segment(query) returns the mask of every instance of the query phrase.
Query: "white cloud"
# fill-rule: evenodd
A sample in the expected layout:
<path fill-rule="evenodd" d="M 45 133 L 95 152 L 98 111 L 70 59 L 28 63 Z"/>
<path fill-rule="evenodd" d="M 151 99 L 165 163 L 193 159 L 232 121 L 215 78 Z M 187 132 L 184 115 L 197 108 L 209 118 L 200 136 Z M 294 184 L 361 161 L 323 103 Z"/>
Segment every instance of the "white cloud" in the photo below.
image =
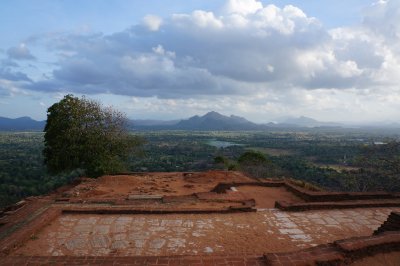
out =
<path fill-rule="evenodd" d="M 311 115 L 313 110 L 320 110 L 322 114 L 351 112 L 360 114 L 357 110 L 377 110 L 369 107 L 376 101 L 393 103 L 399 94 L 400 72 L 400 27 L 398 21 L 400 6 L 398 1 L 381 1 L 369 9 L 360 25 L 326 30 L 317 19 L 306 15 L 300 8 L 290 5 L 285 6 L 265 5 L 255 0 L 231 0 L 226 3 L 222 12 L 199 10 L 182 14 L 174 14 L 163 19 L 152 15 L 145 16 L 141 24 L 110 35 L 94 34 L 63 34 L 47 36 L 43 42 L 57 55 L 63 54 L 69 56 L 56 56 L 57 60 L 51 78 L 31 82 L 25 89 L 56 92 L 68 90 L 72 92 L 89 94 L 108 93 L 136 97 L 142 101 L 143 97 L 150 97 L 148 102 L 165 104 L 166 108 L 188 110 L 192 107 L 197 113 L 208 108 L 216 110 L 237 109 L 256 116 L 259 109 L 272 114 L 298 112 Z M 0 78 L 7 80 L 22 80 L 29 83 L 29 78 L 15 66 L 4 65 L 0 70 Z M 31 55 L 26 46 L 17 46 L 10 54 Z M 382 97 L 387 92 L 391 97 Z M 352 99 L 357 99 L 357 104 L 352 103 Z"/>
<path fill-rule="evenodd" d="M 195 25 L 199 26 L 199 27 L 203 28 L 207 27 L 208 28 L 221 28 L 223 25 L 223 23 L 215 17 L 213 13 L 211 12 L 207 12 L 199 10 L 197 10 L 192 13 L 192 19 Z"/>
<path fill-rule="evenodd" d="M 162 24 L 162 20 L 160 17 L 153 15 L 146 15 L 143 19 L 143 23 L 146 28 L 151 31 L 158 31 Z"/>
<path fill-rule="evenodd" d="M 30 93 L 25 90 L 21 89 L 18 83 L 9 80 L 1 79 L 0 80 L 0 95 L 5 96 L 9 96 L 13 97 L 17 95 L 29 95 Z"/>
<path fill-rule="evenodd" d="M 233 13 L 245 15 L 254 13 L 261 9 L 263 7 L 262 3 L 256 0 L 230 0 L 226 3 L 224 8 L 227 13 Z"/>
<path fill-rule="evenodd" d="M 152 48 L 153 52 L 157 53 L 158 54 L 163 55 L 165 52 L 164 47 L 163 49 L 162 45 L 157 45 L 159 46 L 155 47 Z"/>
<path fill-rule="evenodd" d="M 375 82 L 384 82 L 388 78 L 396 75 L 398 70 L 397 55 L 382 36 L 373 35 L 369 27 L 343 28 L 326 31 L 316 19 L 308 16 L 299 8 L 291 5 L 280 8 L 274 5 L 263 5 L 260 1 L 228 1 L 225 7 L 225 13 L 217 14 L 210 11 L 196 10 L 189 14 L 175 14 L 163 20 L 155 16 L 146 16 L 143 21 L 151 32 L 145 33 L 134 27 L 131 29 L 108 36 L 96 35 L 63 36 L 55 40 L 58 53 L 71 54 L 58 62 L 59 68 L 54 71 L 55 81 L 55 89 L 69 87 L 73 90 L 87 93 L 103 91 L 125 95 L 154 96 L 177 98 L 182 97 L 182 93 L 189 95 L 219 94 L 224 95 L 252 93 L 269 88 L 283 89 L 295 86 L 306 89 L 331 88 L 351 88 Z M 163 23 L 163 31 L 158 30 Z"/>
<path fill-rule="evenodd" d="M 205 28 L 209 30 L 212 29 L 218 29 L 223 27 L 223 24 L 221 20 L 215 17 L 215 16 L 212 12 L 208 12 L 200 10 L 194 10 L 191 15 L 187 14 L 173 14 L 172 17 L 172 21 L 177 24 L 175 25 L 183 28 L 187 28 L 188 26 L 192 28 Z"/>
<path fill-rule="evenodd" d="M 362 70 L 359 69 L 356 63 L 356 62 L 349 60 L 348 61 L 342 62 L 340 62 L 340 63 L 337 68 L 338 68 L 338 74 L 342 77 L 347 78 L 361 75 L 362 74 Z"/>
<path fill-rule="evenodd" d="M 19 60 L 34 60 L 35 58 L 31 53 L 25 43 L 21 43 L 17 46 L 9 48 L 7 52 L 8 56 L 12 59 Z"/>
<path fill-rule="evenodd" d="M 375 34 L 384 36 L 384 38 L 389 39 L 395 40 L 400 38 L 400 27 L 399 23 L 400 9 L 400 2 L 396 0 L 391 0 L 387 1 L 379 1 L 368 10 L 367 11 L 363 21 L 363 25 L 374 31 Z"/>

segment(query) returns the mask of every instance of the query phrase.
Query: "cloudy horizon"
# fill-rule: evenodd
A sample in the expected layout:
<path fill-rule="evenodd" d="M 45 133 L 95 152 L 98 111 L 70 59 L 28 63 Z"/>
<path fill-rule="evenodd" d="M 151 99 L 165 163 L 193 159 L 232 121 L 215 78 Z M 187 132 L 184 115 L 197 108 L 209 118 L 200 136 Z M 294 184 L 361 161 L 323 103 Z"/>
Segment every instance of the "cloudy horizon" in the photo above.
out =
<path fill-rule="evenodd" d="M 66 94 L 85 95 L 126 113 L 129 118 L 174 120 L 214 111 L 242 116 L 259 123 L 272 121 L 285 116 L 305 116 L 324 121 L 356 122 L 397 121 L 400 114 L 400 28 L 400 1 L 378 1 L 358 0 L 347 3 L 326 2 L 317 4 L 312 1 L 267 1 L 245 0 L 210 1 L 145 1 L 82 1 L 82 6 L 76 6 L 70 1 L 54 1 L 44 0 L 36 2 L 19 0 L 3 2 L 0 14 L 6 20 L 0 28 L 3 35 L 0 41 L 0 116 L 12 117 L 29 116 L 41 120 L 45 119 L 47 108 Z"/>

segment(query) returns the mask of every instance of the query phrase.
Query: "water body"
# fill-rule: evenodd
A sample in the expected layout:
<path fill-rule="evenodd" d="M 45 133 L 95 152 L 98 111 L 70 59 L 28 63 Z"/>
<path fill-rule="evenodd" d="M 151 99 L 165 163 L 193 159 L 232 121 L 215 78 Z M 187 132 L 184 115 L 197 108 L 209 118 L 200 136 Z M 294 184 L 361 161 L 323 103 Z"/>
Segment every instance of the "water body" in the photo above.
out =
<path fill-rule="evenodd" d="M 231 146 L 241 146 L 244 144 L 233 143 L 235 142 L 221 141 L 217 140 L 213 139 L 214 140 L 208 140 L 206 143 L 209 145 L 219 148 L 225 148 Z"/>

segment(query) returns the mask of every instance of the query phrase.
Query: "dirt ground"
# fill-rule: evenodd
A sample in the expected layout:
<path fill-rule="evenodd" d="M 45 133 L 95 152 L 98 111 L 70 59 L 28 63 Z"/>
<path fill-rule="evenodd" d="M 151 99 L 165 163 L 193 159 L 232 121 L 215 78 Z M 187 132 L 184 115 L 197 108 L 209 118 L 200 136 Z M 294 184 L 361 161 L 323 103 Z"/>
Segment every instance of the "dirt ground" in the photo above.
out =
<path fill-rule="evenodd" d="M 289 203 L 304 202 L 284 187 L 240 186 L 232 187 L 224 193 L 209 192 L 219 183 L 239 183 L 257 181 L 238 172 L 216 171 L 199 173 L 141 173 L 130 175 L 104 176 L 98 179 L 83 179 L 82 183 L 64 191 L 62 197 L 70 197 L 76 201 L 59 200 L 53 205 L 64 208 L 95 208 L 105 203 L 111 209 L 115 207 L 122 208 L 151 209 L 162 210 L 166 209 L 177 210 L 218 210 L 234 207 L 240 207 L 250 199 L 254 199 L 256 203 L 254 212 L 227 213 L 157 214 L 91 214 L 63 213 L 34 234 L 11 253 L 12 256 L 147 256 L 204 255 L 227 256 L 232 255 L 249 256 L 261 256 L 265 253 L 294 251 L 332 242 L 339 239 L 371 235 L 387 218 L 391 211 L 400 211 L 400 208 L 365 208 L 287 212 L 274 208 L 275 201 L 285 201 Z M 386 262 L 399 261 L 399 252 L 387 254 L 381 254 L 358 261 L 353 265 L 397 265 Z M 161 200 L 161 196 L 184 196 L 182 197 L 165 197 Z M 109 205 L 110 201 L 118 206 Z"/>
<path fill-rule="evenodd" d="M 123 198 L 129 195 L 189 195 L 198 192 L 207 192 L 214 188 L 219 182 L 252 182 L 254 180 L 238 172 L 211 171 L 200 173 L 148 173 L 132 175 L 126 175 L 104 176 L 97 179 L 84 179 L 84 182 L 67 192 L 65 196 L 72 197 L 78 197 L 83 199 L 92 198 Z"/>
<path fill-rule="evenodd" d="M 253 182 L 255 181 L 239 172 L 213 171 L 199 173 L 147 173 L 131 175 L 125 175 L 103 176 L 98 179 L 90 179 L 86 178 L 83 182 L 66 193 L 68 197 L 84 199 L 104 199 L 117 198 L 122 199 L 127 198 L 131 195 L 148 195 L 167 196 L 190 195 L 194 193 L 208 192 L 214 188 L 217 184 L 222 182 L 227 183 Z M 215 195 L 215 198 L 227 200 L 244 200 L 255 199 L 257 208 L 274 208 L 276 200 L 290 202 L 302 202 L 304 201 L 282 187 L 239 186 L 230 190 L 225 194 L 221 194 Z M 191 203 L 189 207 L 213 207 L 212 203 L 203 202 Z M 208 199 L 214 198 L 212 195 L 208 195 Z"/>
<path fill-rule="evenodd" d="M 289 203 L 300 202 L 304 202 L 302 199 L 296 196 L 283 187 L 269 187 L 247 186 L 242 186 L 235 188 L 240 192 L 248 198 L 253 198 L 256 202 L 256 208 L 275 208 L 275 201 L 285 201 Z"/>
<path fill-rule="evenodd" d="M 135 256 L 176 256 L 180 255 L 205 257 L 222 256 L 229 258 L 233 255 L 247 257 L 261 257 L 266 253 L 297 251 L 342 239 L 361 236 L 369 236 L 386 220 L 392 211 L 400 211 L 397 207 L 316 210 L 297 212 L 287 212 L 274 208 L 275 201 L 284 201 L 289 203 L 304 202 L 284 187 L 240 186 L 231 187 L 224 193 L 209 192 L 219 183 L 244 183 L 257 181 L 238 172 L 216 171 L 199 173 L 139 173 L 131 175 L 104 176 L 98 179 L 84 178 L 80 184 L 74 187 L 69 187 L 43 200 L 42 207 L 53 202 L 52 207 L 68 210 L 39 229 L 29 232 L 30 238 L 13 244 L 9 255 L 13 257 L 50 256 L 114 257 Z M 153 210 L 171 210 L 169 214 L 103 214 L 99 212 L 83 214 L 72 210 L 103 208 L 103 204 L 109 209 L 117 208 Z M 400 261 L 400 252 L 384 253 L 357 261 L 351 265 L 360 266 L 380 265 L 391 266 Z M 255 199 L 255 212 L 223 213 L 171 213 L 175 210 L 218 210 L 247 206 L 249 199 Z M 16 226 L 25 227 L 22 220 L 11 225 Z M 183 196 L 181 197 L 162 197 L 163 196 Z"/>

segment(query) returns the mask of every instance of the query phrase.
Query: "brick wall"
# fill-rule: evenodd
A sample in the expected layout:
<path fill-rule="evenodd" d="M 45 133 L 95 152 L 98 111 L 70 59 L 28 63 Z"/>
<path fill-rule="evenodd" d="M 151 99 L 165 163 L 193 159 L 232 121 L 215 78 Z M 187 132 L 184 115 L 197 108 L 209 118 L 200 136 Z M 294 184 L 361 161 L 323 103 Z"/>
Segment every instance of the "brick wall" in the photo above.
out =
<path fill-rule="evenodd" d="M 400 232 L 385 232 L 378 236 L 376 235 L 364 237 L 359 237 L 336 241 L 333 243 L 293 252 L 279 253 L 270 253 L 264 255 L 265 259 L 267 265 L 285 265 L 289 266 L 293 265 L 348 265 L 352 262 L 356 261 L 360 259 L 380 253 L 387 253 L 400 250 Z"/>
<path fill-rule="evenodd" d="M 60 215 L 61 215 L 61 210 L 58 208 L 50 207 L 43 212 L 27 224 L 23 224 L 12 234 L 4 238 L 0 242 L 0 255 L 5 255 L 9 253 L 13 249 L 17 247 L 29 239 L 29 238 L 34 237 L 37 232 Z M 18 224 L 13 225 L 18 227 Z"/>
<path fill-rule="evenodd" d="M 386 231 L 400 231 L 400 213 L 398 212 L 391 212 L 391 213 L 388 218 L 374 233 L 374 235 L 380 234 Z"/>

